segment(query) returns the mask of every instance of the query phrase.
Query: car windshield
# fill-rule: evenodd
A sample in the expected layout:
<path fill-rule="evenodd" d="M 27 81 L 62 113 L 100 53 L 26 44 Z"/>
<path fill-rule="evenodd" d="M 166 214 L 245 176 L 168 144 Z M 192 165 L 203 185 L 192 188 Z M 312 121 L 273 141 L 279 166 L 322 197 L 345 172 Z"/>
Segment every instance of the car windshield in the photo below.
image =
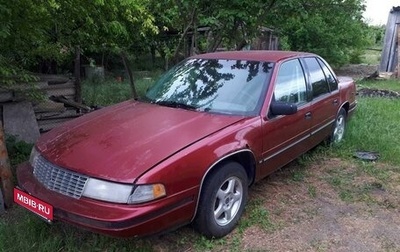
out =
<path fill-rule="evenodd" d="M 164 74 L 146 94 L 146 98 L 151 102 L 159 104 L 163 106 L 170 106 L 201 111 L 228 114 L 249 116 L 257 114 L 262 106 L 262 102 L 270 77 L 274 63 L 237 60 L 213 59 L 195 59 L 191 58 L 182 62 Z"/>

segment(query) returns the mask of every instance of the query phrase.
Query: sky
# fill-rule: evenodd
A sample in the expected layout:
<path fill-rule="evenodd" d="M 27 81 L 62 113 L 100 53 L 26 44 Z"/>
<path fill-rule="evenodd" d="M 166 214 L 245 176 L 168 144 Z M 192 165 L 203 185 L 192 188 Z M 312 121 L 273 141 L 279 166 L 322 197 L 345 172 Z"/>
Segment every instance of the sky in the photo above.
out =
<path fill-rule="evenodd" d="M 366 10 L 364 13 L 364 17 L 366 21 L 370 24 L 375 25 L 386 25 L 389 13 L 393 6 L 400 6 L 400 0 L 365 0 L 366 4 Z"/>

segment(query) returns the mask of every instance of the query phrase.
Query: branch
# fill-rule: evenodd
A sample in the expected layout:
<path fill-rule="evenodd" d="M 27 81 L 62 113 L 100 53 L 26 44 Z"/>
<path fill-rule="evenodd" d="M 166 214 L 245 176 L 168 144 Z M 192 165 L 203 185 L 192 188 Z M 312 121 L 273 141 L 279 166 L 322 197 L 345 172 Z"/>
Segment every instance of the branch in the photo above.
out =
<path fill-rule="evenodd" d="M 120 53 L 124 66 L 125 66 L 125 70 L 127 71 L 130 83 L 132 94 L 134 100 L 138 100 L 138 96 L 136 88 L 133 77 L 132 71 L 131 69 L 125 53 L 124 51 L 121 51 L 121 55 Z"/>
<path fill-rule="evenodd" d="M 196 12 L 196 8 L 193 8 L 191 16 L 191 19 L 189 23 L 186 27 L 183 33 L 178 42 L 178 44 L 175 50 L 173 57 L 174 61 L 177 58 L 179 50 L 182 45 L 182 43 L 188 32 L 191 26 L 193 25 L 195 17 Z"/>

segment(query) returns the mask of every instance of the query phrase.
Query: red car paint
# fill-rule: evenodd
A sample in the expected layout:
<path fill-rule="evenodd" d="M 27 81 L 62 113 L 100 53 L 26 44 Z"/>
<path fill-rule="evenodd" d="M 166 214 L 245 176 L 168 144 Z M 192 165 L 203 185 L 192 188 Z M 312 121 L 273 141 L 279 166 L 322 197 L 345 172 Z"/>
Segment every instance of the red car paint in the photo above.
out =
<path fill-rule="evenodd" d="M 261 106 L 256 115 L 234 115 L 187 110 L 134 101 L 127 101 L 83 116 L 45 134 L 36 142 L 36 149 L 50 162 L 65 169 L 94 178 L 123 183 L 142 184 L 162 183 L 166 189 L 166 196 L 149 202 L 131 205 L 105 202 L 84 197 L 77 199 L 49 190 L 34 178 L 32 166 L 28 163 L 20 165 L 16 171 L 20 187 L 31 195 L 54 206 L 54 220 L 62 220 L 98 232 L 116 236 L 141 236 L 160 232 L 190 223 L 196 215 L 197 204 L 203 181 L 208 172 L 227 160 L 234 160 L 241 163 L 246 169 L 251 184 L 263 178 L 304 153 L 328 137 L 331 133 L 335 118 L 340 108 L 344 108 L 350 117 L 356 106 L 354 82 L 350 79 L 336 79 L 339 89 L 300 105 L 296 114 L 269 117 L 270 107 L 278 72 L 282 63 L 293 59 L 318 56 L 308 53 L 273 51 L 224 52 L 195 56 L 194 59 L 214 59 L 249 60 L 275 63 L 268 81 L 268 88 L 261 98 Z M 304 71 L 305 76 L 311 75 L 305 66 Z"/>

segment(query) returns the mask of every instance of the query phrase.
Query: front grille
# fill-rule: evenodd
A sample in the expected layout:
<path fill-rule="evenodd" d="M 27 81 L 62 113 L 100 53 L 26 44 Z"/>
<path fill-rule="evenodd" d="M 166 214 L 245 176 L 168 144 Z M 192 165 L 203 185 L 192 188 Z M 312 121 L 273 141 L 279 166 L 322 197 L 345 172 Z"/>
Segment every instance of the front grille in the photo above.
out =
<path fill-rule="evenodd" d="M 34 169 L 33 173 L 37 180 L 47 188 L 50 190 L 75 198 L 79 199 L 82 195 L 83 189 L 89 177 L 81 175 L 80 174 L 63 169 L 51 163 L 44 158 L 39 154 L 34 163 Z"/>

